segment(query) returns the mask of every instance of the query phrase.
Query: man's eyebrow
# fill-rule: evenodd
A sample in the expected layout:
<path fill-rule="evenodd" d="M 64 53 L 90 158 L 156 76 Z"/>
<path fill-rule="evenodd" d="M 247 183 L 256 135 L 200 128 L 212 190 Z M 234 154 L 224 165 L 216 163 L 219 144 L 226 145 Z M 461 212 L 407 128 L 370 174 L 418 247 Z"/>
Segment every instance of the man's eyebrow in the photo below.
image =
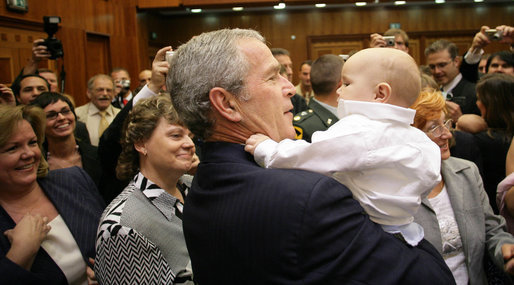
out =
<path fill-rule="evenodd" d="M 282 65 L 279 63 L 275 64 L 277 65 L 272 65 L 267 69 L 266 74 L 270 74 L 268 75 L 274 74 L 280 71 Z"/>

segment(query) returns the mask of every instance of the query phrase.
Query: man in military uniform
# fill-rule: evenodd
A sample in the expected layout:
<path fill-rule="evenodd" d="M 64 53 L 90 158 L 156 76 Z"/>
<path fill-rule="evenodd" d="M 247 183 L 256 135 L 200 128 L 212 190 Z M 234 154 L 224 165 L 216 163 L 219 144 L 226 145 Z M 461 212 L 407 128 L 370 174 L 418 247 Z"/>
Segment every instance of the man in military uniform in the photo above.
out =
<path fill-rule="evenodd" d="M 323 131 L 327 129 L 333 124 L 338 121 L 337 114 L 338 95 L 337 90 L 342 84 L 341 74 L 344 61 L 341 57 L 334 55 L 328 54 L 320 57 L 312 63 L 310 76 L 312 88 L 314 92 L 314 96 L 309 102 L 309 109 L 294 116 L 293 121 L 294 127 L 296 131 L 296 139 L 302 139 L 311 142 L 311 136 L 316 131 Z"/>

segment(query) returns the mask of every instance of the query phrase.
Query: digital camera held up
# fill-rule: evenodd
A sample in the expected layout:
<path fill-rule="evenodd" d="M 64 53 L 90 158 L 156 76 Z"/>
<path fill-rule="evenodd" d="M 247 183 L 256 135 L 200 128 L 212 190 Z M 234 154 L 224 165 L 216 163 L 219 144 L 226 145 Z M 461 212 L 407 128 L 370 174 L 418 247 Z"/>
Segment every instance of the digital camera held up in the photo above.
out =
<path fill-rule="evenodd" d="M 503 36 L 503 31 L 494 29 L 486 29 L 485 32 L 490 40 L 495 40 L 497 41 L 502 40 Z"/>
<path fill-rule="evenodd" d="M 47 47 L 47 49 L 51 56 L 50 55 L 49 59 L 53 59 L 62 58 L 64 54 L 63 49 L 62 42 L 54 36 L 58 29 L 58 25 L 61 21 L 61 18 L 57 16 L 43 16 L 44 24 L 44 31 L 48 34 L 48 38 L 44 40 L 41 44 Z"/>
<path fill-rule="evenodd" d="M 386 46 L 394 46 L 395 44 L 395 36 L 385 36 L 383 37 L 385 42 L 386 42 Z"/>

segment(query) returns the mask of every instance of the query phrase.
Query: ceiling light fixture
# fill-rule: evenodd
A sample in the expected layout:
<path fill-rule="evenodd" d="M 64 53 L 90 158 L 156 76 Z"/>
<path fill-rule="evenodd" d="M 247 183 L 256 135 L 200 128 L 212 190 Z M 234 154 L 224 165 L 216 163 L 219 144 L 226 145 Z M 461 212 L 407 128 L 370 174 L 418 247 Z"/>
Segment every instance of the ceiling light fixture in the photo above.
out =
<path fill-rule="evenodd" d="M 323 8 L 327 6 L 326 5 L 325 3 L 317 3 L 319 4 L 315 4 L 315 7 L 319 8 Z"/>
<path fill-rule="evenodd" d="M 280 3 L 277 5 L 273 6 L 274 9 L 279 9 L 277 10 L 284 9 L 286 8 L 286 4 L 284 3 Z"/>
<path fill-rule="evenodd" d="M 397 5 L 402 5 L 406 4 L 406 1 L 395 1 L 394 4 Z"/>
<path fill-rule="evenodd" d="M 196 9 L 191 9 L 191 12 L 194 13 L 201 13 L 202 11 L 202 9 L 198 8 Z"/>
<path fill-rule="evenodd" d="M 366 6 L 367 4 L 367 2 L 355 2 L 355 5 L 358 6 Z"/>
<path fill-rule="evenodd" d="M 235 11 L 241 11 L 245 8 L 241 7 L 233 7 L 232 10 Z"/>
<path fill-rule="evenodd" d="M 445 0 L 435 0 L 435 3 L 440 4 L 445 3 Z"/>

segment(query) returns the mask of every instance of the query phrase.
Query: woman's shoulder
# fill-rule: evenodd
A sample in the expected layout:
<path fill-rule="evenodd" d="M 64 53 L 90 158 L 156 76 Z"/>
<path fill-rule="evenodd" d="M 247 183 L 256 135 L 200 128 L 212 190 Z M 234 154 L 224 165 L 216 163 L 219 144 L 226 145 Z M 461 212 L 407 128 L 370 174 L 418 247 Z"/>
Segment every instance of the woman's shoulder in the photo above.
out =
<path fill-rule="evenodd" d="M 443 170 L 445 169 L 450 170 L 454 172 L 457 172 L 462 171 L 467 169 L 472 170 L 476 169 L 478 172 L 478 168 L 475 163 L 469 160 L 464 159 L 456 157 L 451 156 L 447 159 L 442 161 L 442 166 Z"/>
<path fill-rule="evenodd" d="M 49 171 L 46 177 L 40 178 L 38 179 L 41 181 L 56 183 L 60 182 L 63 183 L 80 183 L 80 181 L 84 181 L 90 179 L 86 172 L 81 168 L 77 166 L 73 166 L 73 167 L 57 169 Z"/>

